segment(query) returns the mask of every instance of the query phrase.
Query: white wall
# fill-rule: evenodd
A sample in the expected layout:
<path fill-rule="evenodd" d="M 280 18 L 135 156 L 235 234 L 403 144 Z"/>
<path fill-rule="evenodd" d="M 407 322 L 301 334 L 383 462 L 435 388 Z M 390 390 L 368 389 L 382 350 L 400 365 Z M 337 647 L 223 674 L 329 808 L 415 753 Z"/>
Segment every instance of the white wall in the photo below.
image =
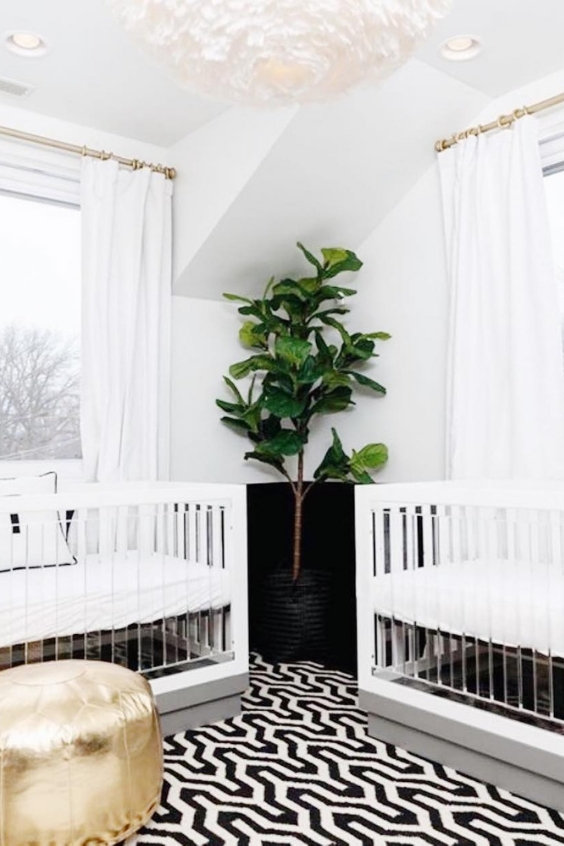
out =
<path fill-rule="evenodd" d="M 347 450 L 375 441 L 387 443 L 391 452 L 388 466 L 377 477 L 382 481 L 422 480 L 440 478 L 444 476 L 444 398 L 447 315 L 447 284 L 437 172 L 434 167 L 426 173 L 357 252 L 365 267 L 350 280 L 360 292 L 351 301 L 350 327 L 356 331 L 389 331 L 393 339 L 379 343 L 380 358 L 365 372 L 387 387 L 388 395 L 380 399 L 371 394 L 357 395 L 357 407 L 349 412 L 321 418 L 315 426 L 305 467 L 308 478 L 331 442 L 330 428 L 335 425 Z M 249 443 L 219 422 L 221 414 L 214 401 L 219 395 L 227 399 L 221 377 L 232 363 L 249 355 L 236 339 L 240 321 L 235 305 L 175 296 L 173 335 L 172 465 L 175 480 L 250 482 L 282 480 L 278 475 L 242 458 Z"/>
<path fill-rule="evenodd" d="M 193 282 L 187 266 L 231 205 L 296 113 L 296 107 L 267 111 L 232 108 L 186 137 L 171 148 L 171 154 L 178 171 L 175 188 L 174 246 L 173 259 L 175 290 L 181 285 L 183 294 L 190 296 Z"/>
<path fill-rule="evenodd" d="M 433 166 L 417 183 L 357 251 L 365 266 L 359 275 L 358 294 L 351 302 L 351 327 L 358 331 L 388 331 L 392 336 L 391 340 L 378 343 L 379 358 L 365 372 L 387 387 L 387 396 L 373 400 L 372 395 L 357 399 L 357 407 L 350 413 L 333 418 L 345 446 L 358 448 L 368 442 L 381 441 L 388 445 L 390 452 L 389 463 L 376 477 L 380 481 L 430 480 L 444 477 L 444 394 L 446 358 L 448 291 L 442 224 L 442 213 L 437 171 Z"/>
<path fill-rule="evenodd" d="M 254 463 L 245 461 L 243 456 L 250 443 L 220 422 L 222 412 L 215 404 L 215 398 L 231 399 L 222 378 L 232 363 L 247 357 L 249 353 L 240 345 L 238 338 L 239 316 L 235 307 L 227 303 L 175 296 L 173 310 L 172 354 L 173 358 L 172 393 L 171 466 L 173 479 L 181 481 L 245 483 L 274 480 L 274 476 Z"/>

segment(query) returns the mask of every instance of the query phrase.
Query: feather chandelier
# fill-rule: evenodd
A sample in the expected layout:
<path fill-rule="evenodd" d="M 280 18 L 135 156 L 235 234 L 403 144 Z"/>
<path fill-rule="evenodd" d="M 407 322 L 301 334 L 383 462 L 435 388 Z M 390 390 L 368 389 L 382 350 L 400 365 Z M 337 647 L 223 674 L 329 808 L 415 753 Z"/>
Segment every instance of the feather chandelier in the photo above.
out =
<path fill-rule="evenodd" d="M 124 26 L 160 65 L 165 66 L 182 85 L 204 96 L 234 104 L 267 105 L 319 102 L 327 100 L 365 80 L 376 81 L 387 76 L 404 63 L 429 35 L 435 22 L 448 12 L 452 0 L 106 0 Z"/>

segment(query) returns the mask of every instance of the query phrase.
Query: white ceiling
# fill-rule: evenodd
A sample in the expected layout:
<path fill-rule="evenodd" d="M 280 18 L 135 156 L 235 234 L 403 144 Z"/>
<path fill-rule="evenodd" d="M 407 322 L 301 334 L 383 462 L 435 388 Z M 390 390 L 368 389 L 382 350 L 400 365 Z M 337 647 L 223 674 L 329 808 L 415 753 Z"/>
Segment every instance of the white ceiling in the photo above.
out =
<path fill-rule="evenodd" d="M 0 0 L 0 39 L 7 32 L 17 29 L 30 30 L 42 35 L 50 47 L 49 53 L 43 57 L 29 58 L 12 54 L 0 44 L 0 76 L 34 85 L 36 89 L 29 97 L 20 99 L 0 93 L 0 102 L 32 110 L 53 117 L 166 147 L 172 144 L 223 111 L 226 106 L 199 98 L 181 88 L 162 71 L 148 62 L 114 19 L 104 0 Z"/>
<path fill-rule="evenodd" d="M 7 31 L 18 28 L 30 29 L 44 35 L 52 50 L 46 57 L 31 59 L 14 56 L 0 46 L 0 75 L 35 85 L 36 89 L 28 99 L 18 100 L 8 95 L 0 95 L 0 101 L 66 120 L 163 146 L 169 146 L 222 111 L 223 105 L 203 100 L 182 89 L 159 68 L 148 63 L 113 19 L 103 0 L 0 0 L 0 36 Z M 549 74 L 563 66 L 564 0 L 454 0 L 453 12 L 439 26 L 431 39 L 418 54 L 419 59 L 481 92 L 493 97 Z M 468 32 L 483 39 L 485 50 L 479 59 L 465 63 L 449 63 L 438 55 L 437 47 L 447 36 Z"/>
<path fill-rule="evenodd" d="M 453 9 L 448 17 L 439 22 L 431 38 L 417 54 L 418 58 L 474 88 L 494 98 L 561 69 L 564 65 L 563 37 L 564 29 L 564 0 L 453 0 Z M 483 53 L 475 59 L 464 62 L 449 61 L 440 55 L 438 48 L 447 38 L 460 34 L 471 35 L 480 38 L 484 47 Z"/>

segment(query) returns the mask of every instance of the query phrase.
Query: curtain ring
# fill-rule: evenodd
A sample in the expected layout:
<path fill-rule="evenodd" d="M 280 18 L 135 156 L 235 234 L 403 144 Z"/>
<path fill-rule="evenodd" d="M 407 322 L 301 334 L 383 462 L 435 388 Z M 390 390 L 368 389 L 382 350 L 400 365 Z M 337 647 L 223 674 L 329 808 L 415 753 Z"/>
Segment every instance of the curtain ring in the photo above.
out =
<path fill-rule="evenodd" d="M 502 115 L 497 119 L 497 124 L 500 129 L 508 128 L 511 126 L 515 119 L 512 115 Z"/>

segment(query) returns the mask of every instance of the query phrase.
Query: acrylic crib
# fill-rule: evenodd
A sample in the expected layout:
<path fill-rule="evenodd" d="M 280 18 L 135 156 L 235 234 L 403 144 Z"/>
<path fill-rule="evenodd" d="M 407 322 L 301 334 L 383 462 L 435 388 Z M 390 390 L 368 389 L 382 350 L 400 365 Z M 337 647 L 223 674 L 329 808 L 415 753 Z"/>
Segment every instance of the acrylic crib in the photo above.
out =
<path fill-rule="evenodd" d="M 564 486 L 559 484 L 465 483 L 438 482 L 368 486 L 356 489 L 358 645 L 360 703 L 369 712 L 369 728 L 372 735 L 564 811 Z"/>
<path fill-rule="evenodd" d="M 140 672 L 151 682 L 166 734 L 237 714 L 240 696 L 248 681 L 246 498 L 244 486 L 167 483 L 130 483 L 112 486 L 95 484 L 76 486 L 65 493 L 0 497 L 0 669 L 38 661 L 81 658 L 114 662 Z"/>

